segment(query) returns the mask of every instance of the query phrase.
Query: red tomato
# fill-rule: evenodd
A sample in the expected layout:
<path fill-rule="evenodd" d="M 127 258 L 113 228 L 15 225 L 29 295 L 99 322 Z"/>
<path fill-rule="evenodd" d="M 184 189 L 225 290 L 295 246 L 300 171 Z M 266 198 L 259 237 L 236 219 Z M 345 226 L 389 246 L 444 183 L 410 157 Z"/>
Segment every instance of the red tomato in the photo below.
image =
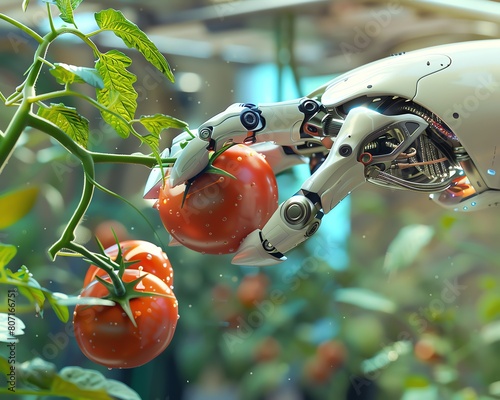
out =
<path fill-rule="evenodd" d="M 332 374 L 332 370 L 326 367 L 322 361 L 317 357 L 313 357 L 308 359 L 304 365 L 304 371 L 306 379 L 314 383 L 319 384 L 323 384 L 327 382 L 331 378 Z"/>
<path fill-rule="evenodd" d="M 94 234 L 101 243 L 105 249 L 106 248 L 116 244 L 116 243 L 115 234 L 120 241 L 128 240 L 129 236 L 128 232 L 126 228 L 121 222 L 114 220 L 105 220 L 100 223 L 96 226 L 94 230 Z"/>
<path fill-rule="evenodd" d="M 266 275 L 262 274 L 255 275 L 245 275 L 242 279 L 238 287 L 236 292 L 237 296 L 240 301 L 245 307 L 250 308 L 255 307 L 256 305 L 264 300 L 268 293 L 269 280 Z"/>
<path fill-rule="evenodd" d="M 141 269 L 158 277 L 171 288 L 173 288 L 173 268 L 167 256 L 161 248 L 149 242 L 138 240 L 129 240 L 120 242 L 120 247 L 122 252 L 122 256 L 125 262 L 137 261 L 136 263 L 128 264 L 126 268 L 135 269 Z M 84 287 L 94 280 L 96 275 L 102 277 L 107 275 L 105 271 L 92 264 L 86 274 L 83 285 Z M 113 245 L 104 251 L 111 259 L 115 260 L 118 253 L 118 244 Z"/>
<path fill-rule="evenodd" d="M 176 328 L 178 317 L 178 304 L 173 292 L 167 285 L 154 275 L 145 273 L 139 270 L 125 270 L 122 278 L 124 282 L 130 282 L 144 275 L 143 279 L 134 287 L 137 292 L 153 292 L 169 296 L 149 296 L 130 299 L 130 307 L 138 327 L 135 327 L 120 305 L 108 306 L 98 306 L 76 305 L 74 313 L 73 322 L 76 341 L 82 352 L 92 361 L 110 368 L 131 368 L 145 364 L 163 352 L 172 340 Z M 81 291 L 81 297 L 91 297 L 104 298 L 109 294 L 108 289 L 97 280 L 92 282 Z M 110 281 L 109 276 L 103 276 L 104 281 Z"/>
<path fill-rule="evenodd" d="M 213 165 L 233 175 L 237 179 L 213 173 L 205 173 L 196 178 L 189 189 L 183 206 L 182 203 L 186 187 L 184 184 L 173 188 L 169 186 L 168 181 L 160 191 L 157 206 L 162 222 L 169 233 L 181 244 L 195 251 L 212 254 L 226 254 L 236 252 L 241 241 L 252 231 L 263 227 L 278 207 L 278 191 L 275 175 L 264 157 L 246 145 L 233 145 L 214 160 Z"/>
<path fill-rule="evenodd" d="M 320 344 L 317 349 L 317 355 L 320 360 L 325 363 L 325 366 L 332 369 L 336 369 L 340 367 L 345 361 L 347 357 L 347 349 L 345 345 L 341 341 L 337 340 L 328 340 Z"/>
<path fill-rule="evenodd" d="M 274 360 L 278 358 L 282 350 L 280 342 L 272 336 L 268 336 L 259 342 L 254 350 L 254 357 L 257 362 L 266 362 Z"/>

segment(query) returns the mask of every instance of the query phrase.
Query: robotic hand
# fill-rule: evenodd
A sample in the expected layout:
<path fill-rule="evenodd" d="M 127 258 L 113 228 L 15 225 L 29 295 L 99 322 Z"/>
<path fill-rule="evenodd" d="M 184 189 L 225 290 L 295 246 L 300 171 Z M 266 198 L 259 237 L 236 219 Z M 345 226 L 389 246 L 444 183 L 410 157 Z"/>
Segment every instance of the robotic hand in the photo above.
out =
<path fill-rule="evenodd" d="M 427 193 L 439 204 L 455 211 L 471 211 L 500 205 L 500 174 L 497 170 L 500 159 L 496 154 L 500 140 L 497 133 L 500 120 L 500 39 L 440 46 L 391 56 L 353 70 L 334 79 L 304 98 L 272 104 L 235 104 L 200 126 L 195 137 L 180 154 L 171 172 L 170 183 L 175 186 L 194 176 L 204 168 L 209 150 L 216 150 L 229 140 L 255 146 L 268 143 L 258 151 L 269 152 L 275 172 L 304 161 L 304 157 L 319 153 L 325 153 L 325 160 L 302 185 L 298 193 L 282 203 L 264 227 L 249 234 L 243 241 L 232 262 L 241 265 L 270 265 L 285 260 L 285 253 L 310 237 L 318 230 L 322 217 L 357 187 L 366 182 L 393 188 Z M 148 183 L 146 193 L 152 192 L 159 179 L 155 178 Z"/>

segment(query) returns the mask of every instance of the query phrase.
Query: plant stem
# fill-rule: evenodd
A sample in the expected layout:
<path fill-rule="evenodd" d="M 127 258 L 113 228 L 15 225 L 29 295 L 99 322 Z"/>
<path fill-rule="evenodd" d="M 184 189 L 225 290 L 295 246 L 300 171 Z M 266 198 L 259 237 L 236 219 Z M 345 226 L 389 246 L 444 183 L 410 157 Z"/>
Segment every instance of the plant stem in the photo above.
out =
<path fill-rule="evenodd" d="M 4 20 L 5 21 L 18 28 L 30 36 L 34 39 L 40 44 L 42 43 L 44 39 L 37 33 L 25 25 L 14 19 L 4 14 L 0 13 L 0 19 Z"/>
<path fill-rule="evenodd" d="M 102 153 L 87 151 L 92 157 L 95 163 L 123 163 L 141 165 L 152 168 L 158 165 L 158 160 L 154 157 L 143 155 L 130 155 L 122 154 Z M 163 165 L 169 164 L 173 164 L 177 158 L 162 158 L 161 160 Z"/>
<path fill-rule="evenodd" d="M 71 153 L 79 159 L 82 164 L 84 172 L 84 183 L 81 198 L 79 203 L 59 240 L 48 250 L 53 259 L 57 253 L 68 243 L 73 241 L 75 237 L 74 231 L 84 215 L 89 205 L 93 195 L 94 187 L 90 180 L 94 178 L 95 174 L 94 163 L 92 157 L 63 131 L 55 125 L 44 119 L 30 112 L 27 118 L 27 123 L 34 128 L 38 129 L 48 134 L 54 138 Z"/>
<path fill-rule="evenodd" d="M 24 101 L 17 109 L 4 134 L 0 136 L 0 174 L 1 174 L 10 157 L 19 138 L 26 126 L 26 117 L 30 110 L 30 104 Z"/>
<path fill-rule="evenodd" d="M 65 247 L 78 253 L 82 255 L 92 262 L 97 266 L 104 270 L 109 276 L 113 284 L 115 292 L 114 294 L 119 297 L 126 295 L 126 290 L 122 280 L 120 278 L 114 271 L 120 267 L 116 264 L 110 264 L 106 263 L 103 259 L 99 257 L 94 253 L 90 251 L 83 246 L 74 242 L 69 242 Z"/>
<path fill-rule="evenodd" d="M 81 197 L 78 205 L 65 228 L 59 240 L 52 245 L 49 249 L 49 253 L 54 260 L 59 251 L 65 248 L 78 252 L 106 271 L 112 280 L 116 295 L 121 296 L 125 294 L 125 288 L 122 281 L 114 272 L 114 265 L 108 264 L 84 247 L 74 242 L 75 238 L 75 230 L 82 219 L 92 199 L 94 191 L 93 181 L 95 176 L 94 162 L 92 156 L 84 149 L 71 139 L 68 135 L 55 125 L 40 117 L 32 113 L 28 113 L 27 124 L 46 133 L 55 139 L 64 147 L 81 161 L 84 172 L 84 183 Z"/>
<path fill-rule="evenodd" d="M 48 33 L 43 39 L 35 53 L 33 63 L 29 70 L 28 75 L 22 90 L 23 98 L 15 114 L 11 120 L 4 134 L 0 136 L 0 175 L 13 152 L 15 146 L 20 136 L 27 125 L 27 120 L 32 106 L 28 99 L 33 95 L 35 91 L 34 87 L 40 72 L 43 64 L 41 60 L 44 56 L 50 43 L 55 39 L 56 35 L 52 33 Z"/>
<path fill-rule="evenodd" d="M 55 26 L 54 26 L 52 14 L 49 2 L 47 2 L 46 5 L 47 13 L 50 26 L 51 31 L 54 33 L 56 32 Z"/>

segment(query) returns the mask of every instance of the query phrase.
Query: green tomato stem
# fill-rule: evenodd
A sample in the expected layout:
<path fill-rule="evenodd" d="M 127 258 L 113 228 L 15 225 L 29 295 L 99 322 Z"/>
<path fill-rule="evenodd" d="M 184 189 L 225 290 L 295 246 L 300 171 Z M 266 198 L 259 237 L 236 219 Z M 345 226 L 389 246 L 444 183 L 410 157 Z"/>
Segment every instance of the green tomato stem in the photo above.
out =
<path fill-rule="evenodd" d="M 44 39 L 37 33 L 31 29 L 27 26 L 12 18 L 4 14 L 0 13 L 0 19 L 4 20 L 5 21 L 18 28 L 30 36 L 40 44 L 42 43 Z"/>
<path fill-rule="evenodd" d="M 80 146 L 64 132 L 60 128 L 48 121 L 30 112 L 27 117 L 27 123 L 32 127 L 40 130 L 50 135 L 72 154 L 78 158 L 82 164 L 84 172 L 84 184 L 80 201 L 75 211 L 63 232 L 61 237 L 49 250 L 49 254 L 54 258 L 58 251 L 62 249 L 66 243 L 72 242 L 75 238 L 74 232 L 81 220 L 88 207 L 93 196 L 94 187 L 90 180 L 94 180 L 95 172 L 94 163 L 92 158 L 85 149 Z"/>
<path fill-rule="evenodd" d="M 114 271 L 119 268 L 118 264 L 114 263 L 110 260 L 109 264 L 99 257 L 94 253 L 90 251 L 83 246 L 74 242 L 69 242 L 65 247 L 78 253 L 85 257 L 97 266 L 105 271 L 109 276 L 113 285 L 114 293 L 112 293 L 118 297 L 122 297 L 126 295 L 127 291 L 123 282 L 121 279 Z"/>
<path fill-rule="evenodd" d="M 35 53 L 33 63 L 30 68 L 29 72 L 22 90 L 22 100 L 20 104 L 3 135 L 0 135 L 0 175 L 13 152 L 15 146 L 20 136 L 27 125 L 28 116 L 31 111 L 32 105 L 28 98 L 33 96 L 35 92 L 35 84 L 42 68 L 43 64 L 41 60 L 47 51 L 49 45 L 57 36 L 53 33 L 49 33 L 44 37 Z"/>
<path fill-rule="evenodd" d="M 51 31 L 55 33 L 56 31 L 56 29 L 54 25 L 51 9 L 50 4 L 48 1 L 46 4 L 46 8 L 49 22 Z"/>
<path fill-rule="evenodd" d="M 121 163 L 141 165 L 150 168 L 152 168 L 158 165 L 158 161 L 155 157 L 144 155 L 131 155 L 121 154 L 103 153 L 88 151 L 88 152 L 92 157 L 95 163 Z M 166 165 L 173 164 L 177 159 L 172 157 L 170 158 L 161 158 L 162 165 Z"/>
<path fill-rule="evenodd" d="M 92 156 L 84 149 L 71 139 L 68 135 L 55 125 L 36 115 L 30 113 L 27 121 L 29 125 L 48 134 L 58 141 L 58 142 L 81 161 L 84 172 L 84 183 L 81 197 L 78 205 L 63 232 L 59 240 L 54 243 L 49 249 L 49 253 L 54 260 L 58 252 L 65 248 L 75 251 L 86 257 L 108 273 L 112 281 L 116 296 L 120 297 L 125 294 L 125 288 L 120 278 L 113 272 L 115 267 L 119 267 L 118 265 L 108 264 L 84 247 L 74 242 L 75 238 L 75 230 L 82 219 L 92 199 L 94 191 L 94 187 L 93 182 L 95 174 L 94 162 Z"/>

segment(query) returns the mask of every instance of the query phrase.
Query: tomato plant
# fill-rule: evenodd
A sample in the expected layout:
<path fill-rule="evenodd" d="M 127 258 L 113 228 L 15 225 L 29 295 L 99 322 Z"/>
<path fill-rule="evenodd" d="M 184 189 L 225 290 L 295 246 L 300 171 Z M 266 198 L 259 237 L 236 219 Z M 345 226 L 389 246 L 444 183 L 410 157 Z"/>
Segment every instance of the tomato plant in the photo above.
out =
<path fill-rule="evenodd" d="M 185 184 L 174 187 L 169 186 L 167 178 L 164 186 L 160 191 L 157 206 L 162 222 L 169 233 L 181 244 L 195 251 L 211 254 L 227 254 L 236 251 L 241 241 L 252 231 L 263 227 L 278 207 L 278 191 L 275 175 L 264 157 L 247 146 L 239 144 L 230 147 L 215 158 L 212 165 L 230 174 L 234 177 L 205 172 L 196 177 L 187 189 Z"/>
<path fill-rule="evenodd" d="M 171 263 L 166 254 L 161 248 L 149 242 L 141 240 L 127 240 L 119 243 L 121 250 L 121 256 L 129 269 L 140 269 L 145 272 L 150 273 L 158 277 L 168 286 L 173 290 L 174 274 Z M 95 265 L 91 265 L 88 270 L 85 276 L 83 286 L 87 286 L 94 280 L 96 276 L 103 276 L 107 275 L 106 271 L 100 268 Z M 116 260 L 119 253 L 117 243 L 104 250 L 111 259 Z"/>
<path fill-rule="evenodd" d="M 156 276 L 137 270 L 126 269 L 123 274 L 122 279 L 124 283 L 131 283 L 135 292 L 130 294 L 129 304 L 132 320 L 119 303 L 112 306 L 98 306 L 76 305 L 73 320 L 76 341 L 84 354 L 92 361 L 110 368 L 131 368 L 145 364 L 160 354 L 168 346 L 172 339 L 176 328 L 178 317 L 178 305 L 173 291 Z M 81 297 L 90 297 L 105 298 L 110 296 L 110 291 L 101 281 L 95 280 L 82 290 Z M 111 282 L 109 276 L 105 276 L 101 279 L 107 282 Z"/>

